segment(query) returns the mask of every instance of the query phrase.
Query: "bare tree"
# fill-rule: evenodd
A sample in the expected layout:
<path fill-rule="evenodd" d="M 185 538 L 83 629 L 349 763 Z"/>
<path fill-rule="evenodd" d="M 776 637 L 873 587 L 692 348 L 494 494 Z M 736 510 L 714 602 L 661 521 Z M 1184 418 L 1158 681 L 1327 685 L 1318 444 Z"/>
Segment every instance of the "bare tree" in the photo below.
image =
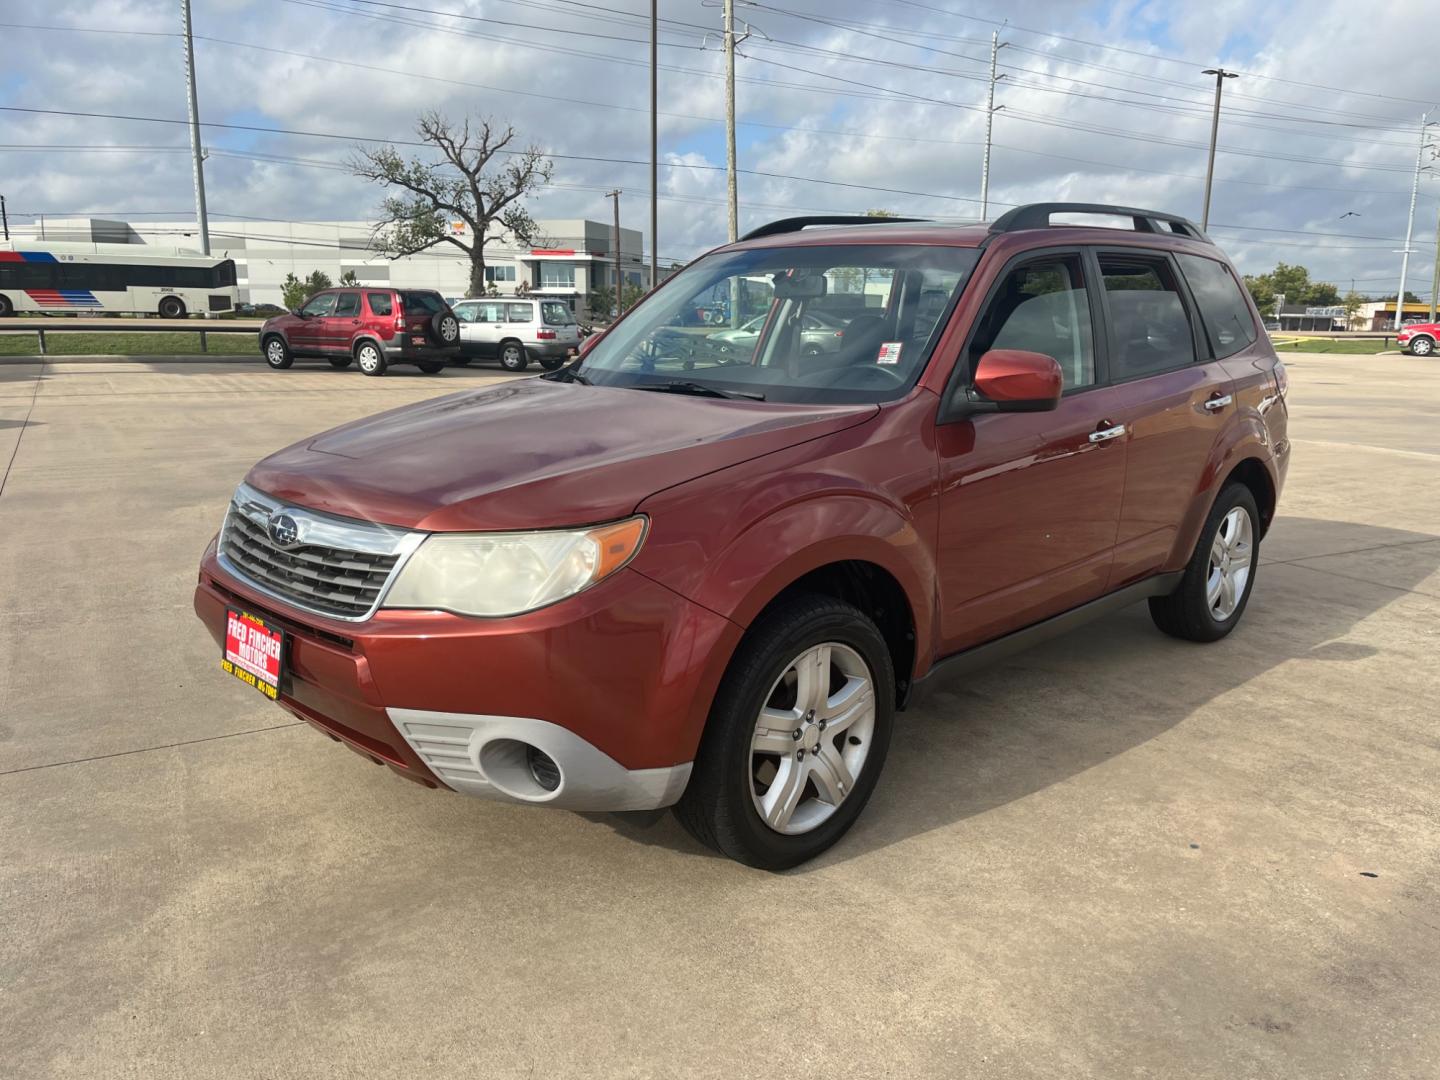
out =
<path fill-rule="evenodd" d="M 393 146 L 357 148 L 348 165 L 353 174 L 401 192 L 384 198 L 381 218 L 372 237 L 372 248 L 391 259 L 411 255 L 446 242 L 464 251 L 472 263 L 468 296 L 485 294 L 485 247 L 504 231 L 522 245 L 532 243 L 538 226 L 523 205 L 523 198 L 550 180 L 554 167 L 537 146 L 508 150 L 518 135 L 511 125 L 500 126 L 488 118 L 455 124 L 435 110 L 423 114 L 416 125 L 419 136 L 442 153 L 444 161 L 427 163 L 416 156 L 406 160 Z M 457 220 L 466 226 L 463 232 L 454 227 Z M 502 228 L 492 235 L 491 227 L 498 223 Z"/>

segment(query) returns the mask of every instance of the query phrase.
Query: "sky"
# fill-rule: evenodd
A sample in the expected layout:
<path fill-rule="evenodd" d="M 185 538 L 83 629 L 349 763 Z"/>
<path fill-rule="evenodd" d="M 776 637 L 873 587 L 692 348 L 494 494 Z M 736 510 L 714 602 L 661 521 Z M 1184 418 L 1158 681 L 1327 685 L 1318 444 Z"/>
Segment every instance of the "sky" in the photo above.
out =
<path fill-rule="evenodd" d="M 1376 0 L 1359 12 L 1351 0 L 993 3 L 988 0 L 736 0 L 736 20 L 748 33 L 737 52 L 740 230 L 792 214 L 883 209 L 905 216 L 978 219 L 991 33 L 999 33 L 989 216 L 1022 202 L 1062 200 L 1117 203 L 1200 217 L 1215 80 L 1201 71 L 1218 65 L 1241 74 L 1225 84 L 1210 232 L 1245 272 L 1262 272 L 1282 260 L 1361 293 L 1395 292 L 1423 111 L 1440 105 L 1440 64 L 1409 62 L 1406 40 L 1434 35 L 1432 0 Z M 420 112 L 493 117 L 554 157 L 554 182 L 527 202 L 533 217 L 611 219 L 605 191 L 620 187 L 623 225 L 649 228 L 648 3 L 631 0 L 193 0 L 200 115 L 203 128 L 212 233 L 239 217 L 295 221 L 373 218 L 383 193 L 343 168 L 357 144 L 412 139 Z M 42 214 L 177 220 L 194 216 L 177 0 L 0 0 L 0 186 L 15 224 Z M 726 240 L 723 58 L 719 0 L 660 0 L 660 258 L 684 261 Z M 1429 293 L 1440 197 L 1440 160 L 1421 178 L 1409 288 Z"/>

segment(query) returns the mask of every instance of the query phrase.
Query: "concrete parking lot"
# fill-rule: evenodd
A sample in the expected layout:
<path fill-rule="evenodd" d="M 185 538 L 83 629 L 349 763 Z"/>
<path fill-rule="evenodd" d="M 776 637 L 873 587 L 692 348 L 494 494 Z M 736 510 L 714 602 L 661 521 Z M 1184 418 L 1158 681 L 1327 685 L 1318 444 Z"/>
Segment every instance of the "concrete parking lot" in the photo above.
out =
<path fill-rule="evenodd" d="M 313 367 L 275 374 L 255 363 L 8 363 L 0 371 L 0 612 L 0 1074 L 29 1077 L 1181 1077 L 1432 1077 L 1440 1074 L 1440 423 L 1440 363 L 1403 357 L 1291 356 L 1293 467 L 1243 627 L 1215 647 L 1161 637 L 1141 606 L 1019 657 L 902 717 L 880 789 L 852 834 L 817 863 L 774 877 L 704 852 L 666 814 L 626 817 L 528 810 L 424 791 L 347 752 L 219 672 L 215 647 L 189 610 L 196 563 L 236 483 L 256 458 L 309 432 L 374 411 L 501 377 L 476 370 L 370 379 Z"/>

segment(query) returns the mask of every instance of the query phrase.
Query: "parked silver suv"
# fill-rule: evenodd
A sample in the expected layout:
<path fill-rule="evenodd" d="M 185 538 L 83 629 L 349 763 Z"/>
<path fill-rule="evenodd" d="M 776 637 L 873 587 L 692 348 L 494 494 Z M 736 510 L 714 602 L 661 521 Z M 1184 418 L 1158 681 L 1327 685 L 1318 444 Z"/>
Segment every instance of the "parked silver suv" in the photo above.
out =
<path fill-rule="evenodd" d="M 474 358 L 498 359 L 502 367 L 511 371 L 523 371 L 534 358 L 547 370 L 554 370 L 563 365 L 568 354 L 579 346 L 580 336 L 576 320 L 565 301 L 549 298 L 507 298 L 503 299 L 469 299 L 455 304 L 453 310 L 460 324 L 460 356 L 455 362 L 464 365 Z"/>

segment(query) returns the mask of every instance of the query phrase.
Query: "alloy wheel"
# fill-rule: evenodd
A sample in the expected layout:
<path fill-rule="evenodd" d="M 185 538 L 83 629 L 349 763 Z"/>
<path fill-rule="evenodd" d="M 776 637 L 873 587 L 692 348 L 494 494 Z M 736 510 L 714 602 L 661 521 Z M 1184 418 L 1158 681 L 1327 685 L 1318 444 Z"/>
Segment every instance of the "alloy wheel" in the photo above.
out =
<path fill-rule="evenodd" d="M 1253 555 L 1253 527 L 1250 516 L 1244 507 L 1233 507 L 1222 519 L 1211 547 L 1206 589 L 1206 598 L 1212 618 L 1223 623 L 1232 616 L 1244 595 L 1251 572 Z"/>
<path fill-rule="evenodd" d="M 267 361 L 273 366 L 278 366 L 283 363 L 285 356 L 285 347 L 283 343 L 277 339 L 272 339 L 268 342 L 266 351 Z"/>
<path fill-rule="evenodd" d="M 792 660 L 773 685 L 756 720 L 751 745 L 750 793 L 757 813 L 770 829 L 788 835 L 807 833 L 825 823 L 854 790 L 869 755 L 875 724 L 875 694 L 872 671 L 857 651 L 836 641 L 813 646 Z"/>

